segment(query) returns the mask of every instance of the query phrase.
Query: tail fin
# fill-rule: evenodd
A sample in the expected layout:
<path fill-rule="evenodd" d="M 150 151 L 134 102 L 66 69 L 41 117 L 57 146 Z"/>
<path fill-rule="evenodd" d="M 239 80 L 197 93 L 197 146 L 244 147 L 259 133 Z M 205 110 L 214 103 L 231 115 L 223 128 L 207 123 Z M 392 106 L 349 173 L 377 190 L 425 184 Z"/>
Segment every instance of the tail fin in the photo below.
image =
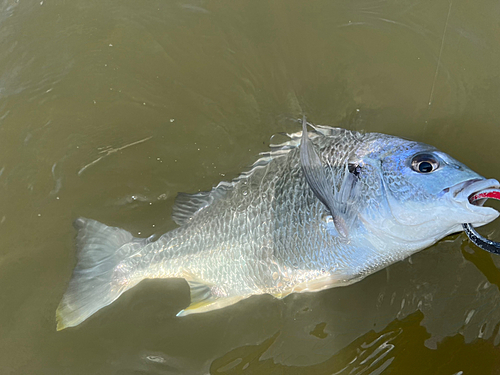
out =
<path fill-rule="evenodd" d="M 123 292 L 137 284 L 139 280 L 132 281 L 127 276 L 118 272 L 116 268 L 120 262 L 130 256 L 130 251 L 138 245 L 141 240 L 135 239 L 129 232 L 115 227 L 111 227 L 90 219 L 79 218 L 75 222 L 75 226 L 78 230 L 77 241 L 77 263 L 67 289 L 56 311 L 57 330 L 78 325 L 94 313 L 116 300 Z M 129 242 L 132 247 L 122 248 Z"/>

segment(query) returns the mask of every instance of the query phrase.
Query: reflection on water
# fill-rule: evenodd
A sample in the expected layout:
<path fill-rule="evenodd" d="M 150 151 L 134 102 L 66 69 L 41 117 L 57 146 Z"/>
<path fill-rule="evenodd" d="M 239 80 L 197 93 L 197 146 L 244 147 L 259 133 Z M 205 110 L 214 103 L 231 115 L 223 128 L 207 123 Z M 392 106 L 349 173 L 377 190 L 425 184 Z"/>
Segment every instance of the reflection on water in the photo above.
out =
<path fill-rule="evenodd" d="M 500 362 L 500 349 L 490 340 L 479 339 L 470 344 L 465 344 L 462 336 L 458 334 L 448 337 L 434 350 L 426 348 L 423 343 L 429 336 L 422 324 L 423 314 L 418 311 L 401 320 L 396 319 L 379 332 L 371 330 L 351 343 L 323 362 L 309 366 L 289 366 L 273 362 L 272 357 L 262 361 L 261 357 L 270 350 L 278 337 L 280 332 L 259 344 L 239 347 L 212 362 L 210 369 L 210 374 L 316 374 L 320 375 L 343 374 L 382 374 L 391 364 L 396 368 L 403 368 L 410 362 L 412 368 L 406 368 L 405 373 L 410 374 L 458 374 L 477 373 L 479 363 L 483 373 L 493 374 L 498 373 Z M 499 332 L 500 324 L 496 324 L 495 335 Z"/>
<path fill-rule="evenodd" d="M 179 280 L 147 280 L 77 328 L 56 333 L 54 312 L 67 284 L 75 261 L 73 220 L 82 215 L 126 229 L 141 237 L 161 234 L 175 227 L 169 216 L 177 192 L 197 192 L 235 177 L 265 151 L 273 134 L 300 130 L 293 120 L 305 113 L 313 123 L 388 133 L 433 144 L 487 177 L 500 178 L 500 130 L 499 25 L 500 5 L 493 1 L 398 1 L 379 0 L 288 2 L 125 1 L 0 0 L 0 300 L 0 374 L 106 374 L 293 373 L 490 374 L 499 373 L 500 258 L 474 248 L 461 233 L 351 286 L 276 300 L 269 296 L 256 296 L 221 311 L 182 318 L 174 315 L 189 304 L 187 284 Z M 495 237 L 496 222 L 482 232 Z"/>

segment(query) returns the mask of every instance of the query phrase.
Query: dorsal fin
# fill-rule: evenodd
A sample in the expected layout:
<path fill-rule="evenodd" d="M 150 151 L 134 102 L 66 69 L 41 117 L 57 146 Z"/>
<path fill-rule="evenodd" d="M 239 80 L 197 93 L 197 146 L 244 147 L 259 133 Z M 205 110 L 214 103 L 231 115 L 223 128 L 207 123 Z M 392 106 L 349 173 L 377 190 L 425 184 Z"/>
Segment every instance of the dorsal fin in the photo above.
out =
<path fill-rule="evenodd" d="M 247 179 L 267 166 L 273 160 L 287 156 L 290 151 L 300 146 L 302 131 L 290 134 L 282 134 L 289 139 L 281 144 L 270 144 L 271 151 L 260 153 L 260 157 L 252 166 L 249 171 L 245 172 L 230 182 L 221 182 L 210 191 L 195 193 L 196 194 L 179 193 L 175 201 L 173 208 L 172 219 L 179 225 L 184 225 L 200 211 L 214 202 L 223 197 L 232 190 L 235 185 L 241 181 Z M 309 133 L 311 138 L 319 136 L 336 136 L 341 130 L 341 129 L 309 124 L 314 129 Z"/>
<path fill-rule="evenodd" d="M 183 225 L 193 217 L 196 212 L 202 209 L 210 204 L 210 196 L 209 192 L 201 192 L 197 194 L 178 193 L 175 199 L 172 214 L 172 220 L 179 225 Z"/>
<path fill-rule="evenodd" d="M 189 221 L 197 212 L 208 206 L 215 200 L 221 197 L 232 187 L 230 183 L 222 182 L 210 191 L 195 193 L 197 194 L 178 193 L 173 206 L 172 219 L 179 225 L 183 225 Z"/>

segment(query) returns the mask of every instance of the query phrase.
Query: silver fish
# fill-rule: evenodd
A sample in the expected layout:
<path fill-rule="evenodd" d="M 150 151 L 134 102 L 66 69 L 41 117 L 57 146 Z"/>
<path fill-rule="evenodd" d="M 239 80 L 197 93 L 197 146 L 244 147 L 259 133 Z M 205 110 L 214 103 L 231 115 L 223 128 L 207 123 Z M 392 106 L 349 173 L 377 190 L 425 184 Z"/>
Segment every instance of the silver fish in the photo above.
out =
<path fill-rule="evenodd" d="M 499 181 L 484 178 L 446 154 L 429 145 L 378 133 L 363 133 L 317 125 L 308 133 L 304 120 L 303 131 L 288 135 L 289 141 L 279 145 L 271 145 L 271 151 L 261 155 L 252 168 L 231 182 L 222 182 L 210 191 L 191 195 L 179 194 L 173 210 L 173 219 L 180 226 L 155 240 L 136 238 L 127 231 L 84 218 L 77 219 L 77 263 L 68 287 L 57 310 L 57 330 L 77 325 L 99 310 L 115 301 L 122 293 L 148 278 L 185 278 L 190 285 L 191 303 L 179 316 L 215 310 L 235 303 L 252 295 L 269 294 L 279 298 L 298 292 L 311 292 L 353 283 L 436 242 L 447 235 L 462 230 L 462 223 L 469 223 L 475 227 L 490 223 L 500 214 L 494 209 L 471 204 L 468 197 L 485 189 L 500 189 Z"/>

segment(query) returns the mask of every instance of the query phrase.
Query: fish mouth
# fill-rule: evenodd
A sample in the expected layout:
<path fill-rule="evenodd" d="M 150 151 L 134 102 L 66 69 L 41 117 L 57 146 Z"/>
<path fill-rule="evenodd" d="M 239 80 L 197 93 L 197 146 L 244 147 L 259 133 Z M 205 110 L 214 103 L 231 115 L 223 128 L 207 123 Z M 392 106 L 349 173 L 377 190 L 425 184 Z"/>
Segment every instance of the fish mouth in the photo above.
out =
<path fill-rule="evenodd" d="M 500 199 L 500 183 L 494 179 L 471 179 L 453 186 L 447 189 L 453 200 L 460 202 L 466 202 L 467 208 L 468 208 L 474 211 L 482 211 L 486 209 L 492 210 L 488 207 L 482 207 L 487 198 L 497 195 Z"/>

